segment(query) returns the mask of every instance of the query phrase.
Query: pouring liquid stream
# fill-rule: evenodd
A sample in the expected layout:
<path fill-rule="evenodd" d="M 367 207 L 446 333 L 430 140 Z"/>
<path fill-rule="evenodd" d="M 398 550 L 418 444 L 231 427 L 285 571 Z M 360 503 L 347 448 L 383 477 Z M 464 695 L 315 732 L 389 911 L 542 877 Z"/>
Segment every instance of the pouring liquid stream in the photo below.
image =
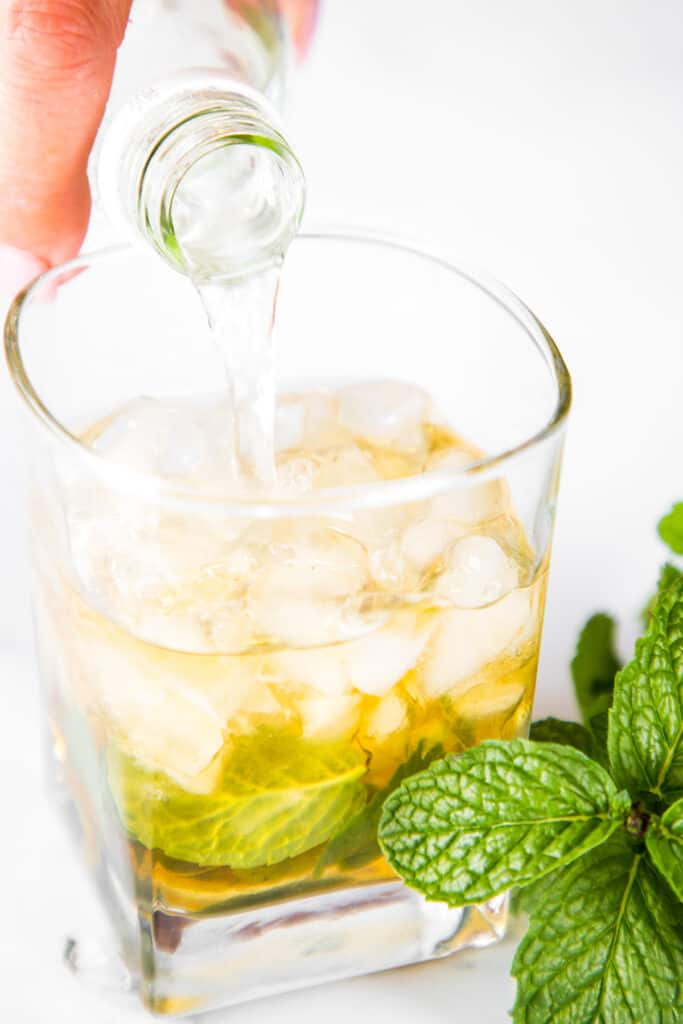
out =
<path fill-rule="evenodd" d="M 233 477 L 245 486 L 254 484 L 263 488 L 271 488 L 275 483 L 275 410 L 276 396 L 273 328 L 281 265 L 281 260 L 266 269 L 233 281 L 195 282 L 226 374 L 231 421 Z"/>
<path fill-rule="evenodd" d="M 226 375 L 232 449 L 232 478 L 244 489 L 271 490 L 275 482 L 275 411 L 276 395 L 273 329 L 280 274 L 286 251 L 297 230 L 303 206 L 304 186 L 302 170 L 290 151 L 276 152 L 271 146 L 250 140 L 223 146 L 199 161 L 183 177 L 173 199 L 173 230 L 182 261 L 199 294 Z"/>

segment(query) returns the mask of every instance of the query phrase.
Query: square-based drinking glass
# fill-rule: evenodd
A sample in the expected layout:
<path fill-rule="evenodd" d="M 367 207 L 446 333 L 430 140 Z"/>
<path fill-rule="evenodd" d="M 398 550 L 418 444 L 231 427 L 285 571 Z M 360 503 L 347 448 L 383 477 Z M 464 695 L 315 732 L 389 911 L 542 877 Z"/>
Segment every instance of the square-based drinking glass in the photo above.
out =
<path fill-rule="evenodd" d="M 237 493 L 208 470 L 228 458 L 225 373 L 191 283 L 149 254 L 126 246 L 83 257 L 44 275 L 14 304 L 6 326 L 7 359 L 26 414 L 35 617 L 51 757 L 63 800 L 118 938 L 120 952 L 146 1005 L 157 1014 L 191 1013 L 301 986 L 429 959 L 497 940 L 505 929 L 506 897 L 463 910 L 425 900 L 399 882 L 383 857 L 375 835 L 383 797 L 403 779 L 439 757 L 484 740 L 525 736 L 531 712 L 563 438 L 570 399 L 568 370 L 551 338 L 531 312 L 506 289 L 423 252 L 387 240 L 339 235 L 301 235 L 292 245 L 283 270 L 275 328 L 279 393 L 277 445 L 282 485 L 269 495 Z"/>

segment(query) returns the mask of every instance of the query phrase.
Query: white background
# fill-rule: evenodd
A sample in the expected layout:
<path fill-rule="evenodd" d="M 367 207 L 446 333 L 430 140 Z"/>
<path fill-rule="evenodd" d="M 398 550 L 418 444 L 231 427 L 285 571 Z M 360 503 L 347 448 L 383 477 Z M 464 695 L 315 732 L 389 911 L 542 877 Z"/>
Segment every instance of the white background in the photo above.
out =
<path fill-rule="evenodd" d="M 308 173 L 312 214 L 339 222 L 368 224 L 449 247 L 468 264 L 484 266 L 520 294 L 548 326 L 574 372 L 575 396 L 562 489 L 537 703 L 539 713 L 571 711 L 567 668 L 578 626 L 590 611 L 608 607 L 625 622 L 621 641 L 627 653 L 636 614 L 665 554 L 654 533 L 655 521 L 673 500 L 683 498 L 683 306 L 681 300 L 683 208 L 683 5 L 675 0 L 326 0 L 312 57 L 299 77 L 290 116 L 291 133 Z M 29 652 L 29 623 L 18 470 L 19 437 L 5 374 L 0 384 L 0 845 L 3 921 L 0 930 L 0 1018 L 11 1024 L 120 1024 L 142 1017 L 81 987 L 59 964 L 60 941 L 71 928 L 88 929 L 89 897 L 44 795 L 39 765 L 40 724 Z M 219 1018 L 233 1024 L 371 1021 L 377 1024 L 471 1020 L 483 1024 L 501 1024 L 514 991 L 506 979 L 510 947 L 292 995 L 230 1011 Z"/>

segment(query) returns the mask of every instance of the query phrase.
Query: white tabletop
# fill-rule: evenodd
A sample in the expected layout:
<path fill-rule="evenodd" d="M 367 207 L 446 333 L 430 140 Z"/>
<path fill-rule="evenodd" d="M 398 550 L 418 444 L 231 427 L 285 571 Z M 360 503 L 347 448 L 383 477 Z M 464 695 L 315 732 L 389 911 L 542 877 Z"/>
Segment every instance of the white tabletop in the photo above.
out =
<path fill-rule="evenodd" d="M 665 554 L 654 533 L 655 521 L 673 500 L 683 498 L 681 388 L 683 377 L 683 318 L 681 294 L 683 219 L 683 8 L 678 0 L 552 3 L 542 0 L 460 2 L 456 0 L 326 0 L 314 53 L 299 78 L 290 115 L 291 133 L 309 175 L 311 213 L 328 220 L 372 225 L 446 246 L 469 263 L 486 267 L 521 295 L 552 331 L 573 371 L 576 394 L 564 472 L 537 703 L 538 714 L 571 711 L 567 668 L 578 626 L 591 611 L 605 607 L 623 620 L 622 644 L 627 653 L 638 609 Z M 16 1024 L 131 1024 L 149 1019 L 120 1000 L 90 990 L 72 977 L 59 961 L 65 935 L 96 936 L 97 912 L 45 792 L 39 763 L 41 731 L 36 684 L 30 658 L 30 629 L 18 469 L 22 447 L 5 374 L 0 380 L 0 558 L 0 876 L 4 881 L 0 938 L 0 1019 Z M 515 993 L 507 974 L 513 943 L 501 948 L 250 1004 L 214 1018 L 231 1024 L 372 1021 L 377 1024 L 476 1020 L 480 1024 L 501 1024 Z"/>

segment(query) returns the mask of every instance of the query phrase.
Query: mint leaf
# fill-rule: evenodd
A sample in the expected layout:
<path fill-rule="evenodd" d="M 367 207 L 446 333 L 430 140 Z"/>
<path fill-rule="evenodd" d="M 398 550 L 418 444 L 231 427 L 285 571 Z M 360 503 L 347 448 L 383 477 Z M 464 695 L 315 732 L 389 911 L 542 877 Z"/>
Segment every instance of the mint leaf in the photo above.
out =
<path fill-rule="evenodd" d="M 546 894 L 556 879 L 556 872 L 552 871 L 533 882 L 514 890 L 511 902 L 511 910 L 513 914 L 524 913 L 531 914 L 544 903 Z M 557 870 L 557 874 L 561 873 L 562 867 Z"/>
<path fill-rule="evenodd" d="M 553 742 L 573 747 L 581 751 L 596 761 L 609 772 L 609 761 L 607 751 L 607 727 L 608 715 L 606 711 L 592 717 L 588 723 L 588 727 L 551 717 L 533 723 L 530 730 L 530 739 L 536 742 Z"/>
<path fill-rule="evenodd" d="M 515 914 L 521 913 L 532 914 L 538 907 L 542 906 L 546 893 L 553 884 L 556 878 L 565 869 L 563 864 L 559 868 L 524 886 L 513 890 L 510 906 L 511 912 Z"/>
<path fill-rule="evenodd" d="M 675 566 L 671 563 L 666 562 L 662 567 L 661 566 L 657 589 L 659 593 L 667 589 L 679 580 L 683 578 L 683 573 Z"/>
<path fill-rule="evenodd" d="M 573 747 L 581 751 L 588 756 L 592 756 L 594 742 L 591 732 L 583 726 L 576 723 L 562 720 L 552 717 L 547 718 L 533 723 L 530 730 L 530 740 L 537 742 L 550 742 Z"/>
<path fill-rule="evenodd" d="M 348 822 L 341 831 L 330 839 L 316 866 L 316 873 L 321 873 L 329 864 L 338 864 L 344 867 L 359 867 L 371 861 L 381 853 L 377 837 L 378 827 L 384 801 L 404 780 L 425 769 L 431 762 L 445 755 L 441 744 L 429 748 L 423 740 L 405 762 L 399 766 L 385 787 L 375 793 L 365 806 L 354 816 Z"/>
<path fill-rule="evenodd" d="M 589 720 L 588 725 L 593 739 L 592 748 L 592 757 L 607 770 L 610 770 L 608 751 L 608 734 L 609 712 L 605 711 L 595 715 Z"/>
<path fill-rule="evenodd" d="M 615 676 L 621 665 L 614 652 L 614 620 L 606 614 L 600 613 L 593 616 L 587 621 L 580 634 L 575 655 L 571 663 L 571 670 L 576 696 L 584 723 L 596 715 L 607 710 L 611 705 Z"/>
<path fill-rule="evenodd" d="M 679 800 L 668 809 L 659 821 L 651 822 L 646 838 L 646 844 L 652 860 L 660 874 L 664 877 L 679 900 L 683 901 L 683 800 Z"/>
<path fill-rule="evenodd" d="M 683 795 L 683 704 L 680 696 L 683 683 L 683 578 L 662 592 L 658 598 L 645 636 L 636 643 L 635 657 L 617 676 L 613 706 L 610 713 L 608 746 L 611 766 L 618 784 L 630 790 L 634 796 L 644 790 L 673 801 Z"/>
<path fill-rule="evenodd" d="M 667 589 L 683 577 L 683 573 L 671 563 L 665 563 L 660 570 L 656 591 L 652 596 L 643 610 L 641 617 L 644 628 L 647 628 L 658 597 L 661 592 Z"/>
<path fill-rule="evenodd" d="M 208 795 L 188 793 L 161 772 L 149 770 L 122 752 L 109 753 L 109 780 L 116 805 L 125 828 L 147 848 L 159 848 L 170 857 L 206 866 L 229 866 L 235 868 L 252 868 L 276 863 L 306 851 L 328 840 L 364 803 L 365 789 L 359 780 L 365 771 L 365 758 L 353 745 L 306 742 L 297 737 L 260 731 L 234 740 L 217 791 Z"/>
<path fill-rule="evenodd" d="M 658 532 L 660 537 L 669 547 L 675 554 L 683 554 L 683 502 L 673 505 L 671 511 L 659 521 L 658 528 Z"/>
<path fill-rule="evenodd" d="M 542 894 L 542 900 L 533 909 L 529 930 L 516 951 L 512 971 L 518 982 L 517 998 L 513 1012 L 515 1024 L 661 1024 L 683 1021 L 683 907 L 671 900 L 666 887 L 641 853 L 636 851 L 625 834 L 619 834 L 557 874 Z"/>
<path fill-rule="evenodd" d="M 608 837 L 621 823 L 631 804 L 627 794 L 618 794 L 613 782 L 600 766 L 572 747 L 521 740 L 486 741 L 458 756 L 449 756 L 403 783 L 386 801 L 380 822 L 379 841 L 391 865 L 407 884 L 431 898 L 457 906 L 482 902 L 512 886 L 526 884 L 575 859 Z"/>

